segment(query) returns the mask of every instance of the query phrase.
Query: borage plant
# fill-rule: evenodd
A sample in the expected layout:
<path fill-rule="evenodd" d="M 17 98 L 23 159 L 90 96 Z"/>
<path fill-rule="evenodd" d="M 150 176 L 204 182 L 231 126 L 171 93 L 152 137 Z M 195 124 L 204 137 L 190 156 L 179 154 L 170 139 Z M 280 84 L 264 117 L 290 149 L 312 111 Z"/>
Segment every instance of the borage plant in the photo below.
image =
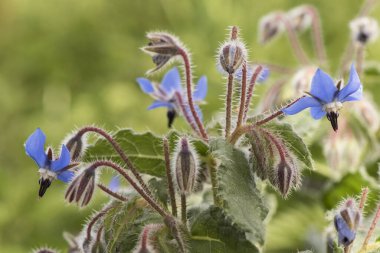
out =
<path fill-rule="evenodd" d="M 55 179 L 68 183 L 65 198 L 69 202 L 85 208 L 90 202 L 97 187 L 110 197 L 109 202 L 91 217 L 80 234 L 73 236 L 66 233 L 65 237 L 69 244 L 69 252 L 262 252 L 265 244 L 265 228 L 269 218 L 268 212 L 273 206 L 270 196 L 275 191 L 284 199 L 301 187 L 303 170 L 313 170 L 313 161 L 309 150 L 303 140 L 283 118 L 309 108 L 314 119 L 325 117 L 330 121 L 334 131 L 338 131 L 338 117 L 344 103 L 362 99 L 362 85 L 354 63 L 351 67 L 347 84 L 341 81 L 336 82 L 319 68 L 313 74 L 310 91 L 292 99 L 277 109 L 254 114 L 250 107 L 256 84 L 268 78 L 268 69 L 275 69 L 274 65 L 250 64 L 245 44 L 240 40 L 238 27 L 232 26 L 227 40 L 221 44 L 217 54 L 217 65 L 226 80 L 225 116 L 206 126 L 199 106 L 207 94 L 207 78 L 201 77 L 195 87 L 193 80 L 190 53 L 178 38 L 166 32 L 152 32 L 147 34 L 149 44 L 141 49 L 151 55 L 156 67 L 148 73 L 164 69 L 172 62 L 182 65 L 184 72 L 182 78 L 177 68 L 170 69 L 159 84 L 144 78 L 136 79 L 142 90 L 156 101 L 148 108 L 167 107 L 168 127 L 173 125 L 175 117 L 183 116 L 192 131 L 185 134 L 172 129 L 166 136 L 158 137 L 150 132 L 137 133 L 129 129 L 121 129 L 114 133 L 93 126 L 83 127 L 67 138 L 58 159 L 54 159 L 52 149 L 44 150 L 45 136 L 39 128 L 28 139 L 25 144 L 26 153 L 37 162 L 41 176 L 39 196 L 43 195 Z M 284 29 L 288 32 L 297 57 L 305 64 L 308 60 L 297 39 L 296 33 L 312 25 L 317 55 L 321 64 L 326 61 L 325 51 L 321 40 L 320 23 L 316 10 L 309 6 L 300 6 L 285 15 L 282 11 L 264 18 L 261 24 L 262 42 L 267 41 Z M 335 232 L 328 234 L 330 248 L 347 252 L 351 250 L 361 221 L 367 190 L 365 188 L 359 203 L 353 198 L 349 198 L 335 211 L 333 221 Z M 380 248 L 379 244 L 369 242 L 380 214 L 376 214 L 360 251 L 365 252 Z M 99 182 L 100 170 L 109 169 L 117 176 L 109 186 Z M 100 138 L 93 143 L 87 143 L 89 133 Z M 126 183 L 127 187 L 118 186 L 118 180 Z M 265 108 L 268 101 L 264 99 L 260 107 Z M 36 252 L 54 252 L 48 249 L 41 249 Z M 368 40 L 360 36 L 359 41 Z"/>

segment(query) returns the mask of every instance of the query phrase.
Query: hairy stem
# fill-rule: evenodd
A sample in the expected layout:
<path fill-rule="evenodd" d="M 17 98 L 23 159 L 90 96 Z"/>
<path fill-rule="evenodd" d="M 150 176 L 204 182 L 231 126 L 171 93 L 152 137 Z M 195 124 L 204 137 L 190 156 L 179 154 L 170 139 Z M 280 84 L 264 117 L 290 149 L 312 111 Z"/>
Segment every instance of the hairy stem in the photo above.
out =
<path fill-rule="evenodd" d="M 202 136 L 199 131 L 197 127 L 195 122 L 189 113 L 183 100 L 182 96 L 179 92 L 175 92 L 175 97 L 178 102 L 179 107 L 180 107 L 183 114 L 186 120 L 194 131 L 200 136 L 202 137 Z"/>
<path fill-rule="evenodd" d="M 100 211 L 92 218 L 88 224 L 86 232 L 86 240 L 90 241 L 91 237 L 91 234 L 93 226 L 95 225 L 97 221 L 105 215 L 109 210 L 113 208 L 114 207 L 108 206 L 107 206 Z"/>
<path fill-rule="evenodd" d="M 247 69 L 246 62 L 244 62 L 242 68 L 242 80 L 241 84 L 240 101 L 240 105 L 239 110 L 237 123 L 236 128 L 237 128 L 242 124 L 244 112 L 245 110 L 245 104 L 247 88 L 246 89 L 247 75 Z"/>
<path fill-rule="evenodd" d="M 195 109 L 194 103 L 192 95 L 192 80 L 191 67 L 189 57 L 187 52 L 181 48 L 179 48 L 178 51 L 184 62 L 186 78 L 186 82 L 187 94 L 188 102 L 190 109 L 190 110 L 197 125 L 201 135 L 204 140 L 208 142 L 208 136 L 203 125 L 202 121 L 201 121 L 199 116 Z"/>
<path fill-rule="evenodd" d="M 319 15 L 316 9 L 312 6 L 308 6 L 307 9 L 310 14 L 311 14 L 312 18 L 312 36 L 314 43 L 316 54 L 319 60 L 320 64 L 321 64 L 325 63 L 326 59 L 326 54 L 325 45 L 324 45 L 322 32 L 321 25 L 321 20 Z"/>
<path fill-rule="evenodd" d="M 153 197 L 146 193 L 143 188 L 140 187 L 127 173 L 123 168 L 114 163 L 110 161 L 108 161 L 101 160 L 93 163 L 89 168 L 94 170 L 100 167 L 104 166 L 109 167 L 113 169 L 126 179 L 131 186 L 141 195 L 141 197 L 145 199 L 150 206 L 154 209 L 163 217 L 170 216 L 153 198 Z"/>
<path fill-rule="evenodd" d="M 243 123 L 245 123 L 249 109 L 249 108 L 253 94 L 254 89 L 256 82 L 259 77 L 259 76 L 263 69 L 263 66 L 259 65 L 255 70 L 251 77 L 250 82 L 248 87 L 248 91 L 247 96 L 244 107 Z"/>
<path fill-rule="evenodd" d="M 361 251 L 366 249 L 370 239 L 372 235 L 375 230 L 376 226 L 377 223 L 380 218 L 380 203 L 377 208 L 377 210 L 373 220 L 365 238 L 365 239 L 361 248 Z"/>
<path fill-rule="evenodd" d="M 283 114 L 282 110 L 289 107 L 298 101 L 305 96 L 303 96 L 296 99 L 290 103 L 286 105 L 280 109 L 271 114 L 265 118 L 252 124 L 244 125 L 243 125 L 236 129 L 235 130 L 229 138 L 228 140 L 231 144 L 235 144 L 241 136 L 247 133 L 252 130 L 255 126 L 259 126 L 265 124 Z"/>
<path fill-rule="evenodd" d="M 163 141 L 163 146 L 165 161 L 166 170 L 166 174 L 168 186 L 168 191 L 171 205 L 173 217 L 177 217 L 177 207 L 175 195 L 173 179 L 172 179 L 170 163 L 170 155 L 169 144 L 167 138 L 164 138 Z"/>
<path fill-rule="evenodd" d="M 187 209 L 186 196 L 185 194 L 181 194 L 181 218 L 184 225 L 188 224 L 187 223 Z"/>
<path fill-rule="evenodd" d="M 366 201 L 368 195 L 368 191 L 369 191 L 368 187 L 366 187 L 362 189 L 361 197 L 359 206 L 359 210 L 362 211 L 363 211 Z"/>
<path fill-rule="evenodd" d="M 363 66 L 365 55 L 365 47 L 362 45 L 357 45 L 356 50 L 356 69 L 359 76 L 361 77 L 363 73 Z"/>
<path fill-rule="evenodd" d="M 116 199 L 120 200 L 120 201 L 124 202 L 128 201 L 128 199 L 122 195 L 113 191 L 104 185 L 100 183 L 97 184 L 97 185 L 102 191 Z"/>
<path fill-rule="evenodd" d="M 231 126 L 231 120 L 232 102 L 233 84 L 233 78 L 234 80 L 233 74 L 229 74 L 228 77 L 227 89 L 226 100 L 226 112 L 225 121 L 226 119 L 225 126 L 225 137 L 228 138 L 230 134 Z"/>
<path fill-rule="evenodd" d="M 279 15 L 278 17 L 284 25 L 287 32 L 288 37 L 295 55 L 301 64 L 305 65 L 309 64 L 310 61 L 307 56 L 300 43 L 296 33 L 295 31 L 288 20 L 285 15 Z"/>
<path fill-rule="evenodd" d="M 127 166 L 135 177 L 142 188 L 146 193 L 148 195 L 152 198 L 152 194 L 148 187 L 143 180 L 139 172 L 138 171 L 131 162 L 129 158 L 119 145 L 114 139 L 114 138 L 105 131 L 99 128 L 91 126 L 88 126 L 83 128 L 78 131 L 77 136 L 82 136 L 86 133 L 89 132 L 93 132 L 98 134 L 102 136 L 112 145 L 115 150 L 126 164 Z"/>

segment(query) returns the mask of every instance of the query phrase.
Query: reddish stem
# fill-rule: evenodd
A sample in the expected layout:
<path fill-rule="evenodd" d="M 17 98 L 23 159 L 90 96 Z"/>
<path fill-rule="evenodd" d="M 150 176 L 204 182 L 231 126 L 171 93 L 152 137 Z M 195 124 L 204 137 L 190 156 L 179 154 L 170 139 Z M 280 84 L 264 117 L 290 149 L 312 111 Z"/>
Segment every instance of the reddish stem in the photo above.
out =
<path fill-rule="evenodd" d="M 247 69 L 246 62 L 244 62 L 242 68 L 242 78 L 241 87 L 240 102 L 240 106 L 239 110 L 238 119 L 236 127 L 237 128 L 242 124 L 244 112 L 245 112 L 245 104 L 247 88 L 246 89 L 247 73 Z"/>
<path fill-rule="evenodd" d="M 113 138 L 111 135 L 110 135 L 105 131 L 99 128 L 90 126 L 88 126 L 79 130 L 77 134 L 79 136 L 83 136 L 85 133 L 89 132 L 93 132 L 98 134 L 102 136 L 112 145 L 115 150 L 126 164 L 127 166 L 133 174 L 143 189 L 151 198 L 152 194 L 148 187 L 142 179 L 141 175 L 131 162 L 127 155 L 125 153 L 120 146 Z"/>
<path fill-rule="evenodd" d="M 374 218 L 368 231 L 364 241 L 361 249 L 364 250 L 365 250 L 374 231 L 375 231 L 376 225 L 380 217 L 380 204 L 379 204 Z"/>
<path fill-rule="evenodd" d="M 368 187 L 366 187 L 362 190 L 361 197 L 359 206 L 359 210 L 362 211 L 364 208 L 366 200 L 368 195 L 368 191 L 369 191 Z"/>
<path fill-rule="evenodd" d="M 94 170 L 100 167 L 104 166 L 112 168 L 125 178 L 128 182 L 147 202 L 150 206 L 154 209 L 163 217 L 170 216 L 163 208 L 159 206 L 159 205 L 150 195 L 145 192 L 143 188 L 142 188 L 129 176 L 125 170 L 116 164 L 110 161 L 105 161 L 101 160 L 93 163 L 89 169 L 93 169 Z"/>
<path fill-rule="evenodd" d="M 247 97 L 245 103 L 244 110 L 243 123 L 246 120 L 249 108 L 253 94 L 254 86 L 255 88 L 256 81 L 259 77 L 259 76 L 263 69 L 263 66 L 259 65 L 255 70 L 255 72 L 253 73 L 249 83 Z"/>
<path fill-rule="evenodd" d="M 186 107 L 182 98 L 182 96 L 179 92 L 175 92 L 175 97 L 178 102 L 179 105 L 184 116 L 186 120 L 194 131 L 199 135 L 201 136 L 201 135 L 194 121 L 189 113 L 189 112 L 186 108 Z"/>
<path fill-rule="evenodd" d="M 197 125 L 201 135 L 204 140 L 208 142 L 208 136 L 206 132 L 202 122 L 199 117 L 195 109 L 194 102 L 192 96 L 192 82 L 191 67 L 189 58 L 187 52 L 181 48 L 179 48 L 178 51 L 179 55 L 183 58 L 185 68 L 186 78 L 187 95 L 189 107 Z"/>
<path fill-rule="evenodd" d="M 233 74 L 229 74 L 228 79 L 227 89 L 226 104 L 226 114 L 225 137 L 228 138 L 230 134 L 231 126 L 231 120 L 232 102 L 232 96 L 233 82 L 233 78 L 234 78 Z"/>
<path fill-rule="evenodd" d="M 175 194 L 173 181 L 171 173 L 170 160 L 170 155 L 169 144 L 167 138 L 164 138 L 163 141 L 163 145 L 165 160 L 166 170 L 166 174 L 168 187 L 168 191 L 170 199 L 173 217 L 177 217 L 177 208 Z"/>
<path fill-rule="evenodd" d="M 102 191 L 111 196 L 123 202 L 129 201 L 128 200 L 128 199 L 120 194 L 117 193 L 113 191 L 104 185 L 100 183 L 96 185 L 102 190 Z"/>
<path fill-rule="evenodd" d="M 96 222 L 108 212 L 108 211 L 113 208 L 109 206 L 103 209 L 96 215 L 91 219 L 88 225 L 86 233 L 86 240 L 88 240 L 89 241 L 91 237 L 91 233 L 92 229 Z"/>
<path fill-rule="evenodd" d="M 321 20 L 319 15 L 316 9 L 312 6 L 308 6 L 307 9 L 311 15 L 312 17 L 312 32 L 313 30 L 312 36 L 313 36 L 316 53 L 319 60 L 320 64 L 324 63 L 326 59 L 326 54 L 325 47 L 323 41 L 321 25 Z"/>

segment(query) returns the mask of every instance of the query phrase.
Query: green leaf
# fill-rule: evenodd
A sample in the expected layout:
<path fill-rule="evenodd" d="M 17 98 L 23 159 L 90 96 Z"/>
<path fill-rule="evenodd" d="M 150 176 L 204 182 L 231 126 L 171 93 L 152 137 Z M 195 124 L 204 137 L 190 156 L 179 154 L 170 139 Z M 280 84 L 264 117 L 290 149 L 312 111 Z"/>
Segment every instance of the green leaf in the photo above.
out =
<path fill-rule="evenodd" d="M 256 187 L 255 181 L 252 173 L 249 167 L 248 161 L 244 153 L 240 150 L 236 149 L 231 145 L 222 139 L 215 139 L 210 144 L 212 154 L 220 164 L 217 170 L 218 188 L 218 193 L 223 201 L 226 214 L 237 226 L 245 231 L 246 238 L 254 245 L 263 245 L 265 232 L 263 221 L 267 215 L 268 211 L 260 193 Z"/>
<path fill-rule="evenodd" d="M 162 223 L 162 218 L 148 206 L 146 202 L 140 198 L 135 197 L 126 204 L 124 202 L 114 201 L 112 204 L 114 208 L 109 211 L 106 216 L 104 222 L 104 228 L 108 252 L 130 252 L 136 245 L 140 232 L 145 225 L 153 223 Z"/>
<path fill-rule="evenodd" d="M 113 137 L 121 147 L 138 170 L 142 173 L 148 174 L 159 177 L 165 177 L 165 164 L 162 143 L 162 137 L 157 136 L 149 132 L 141 133 L 137 133 L 130 129 L 122 129 L 113 134 Z M 103 159 L 111 160 L 115 162 L 123 164 L 123 162 L 110 144 L 104 139 L 100 139 L 88 148 L 83 160 L 89 162 L 94 160 Z M 192 142 L 198 154 L 201 158 L 207 156 L 208 150 L 208 146 L 202 141 L 195 138 Z M 168 137 L 172 151 L 180 135 L 180 134 L 174 131 L 169 133 Z"/>
<path fill-rule="evenodd" d="M 211 206 L 210 208 L 200 213 L 195 217 L 191 227 L 191 253 L 233 253 L 237 252 L 242 253 L 250 253 L 259 252 L 256 246 L 252 244 L 252 242 L 248 241 L 245 235 L 245 231 L 238 226 L 233 224 L 233 222 L 224 212 L 220 207 Z"/>

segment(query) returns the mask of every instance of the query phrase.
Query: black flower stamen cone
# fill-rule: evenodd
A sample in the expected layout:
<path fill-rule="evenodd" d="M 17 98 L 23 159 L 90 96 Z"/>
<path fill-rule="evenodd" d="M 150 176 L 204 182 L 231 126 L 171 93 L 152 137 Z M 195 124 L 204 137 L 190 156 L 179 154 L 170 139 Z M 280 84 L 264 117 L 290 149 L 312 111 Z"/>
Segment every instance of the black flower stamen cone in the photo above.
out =
<path fill-rule="evenodd" d="M 334 131 L 336 132 L 338 129 L 338 118 L 339 114 L 334 112 L 330 112 L 326 114 L 327 118 L 330 122 Z"/>
<path fill-rule="evenodd" d="M 42 177 L 39 181 L 40 185 L 39 193 L 39 197 L 43 197 L 44 194 L 51 184 L 51 180 L 49 179 L 42 179 Z"/>
<path fill-rule="evenodd" d="M 173 109 L 169 109 L 167 112 L 168 124 L 168 128 L 171 128 L 176 116 L 176 111 Z"/>

